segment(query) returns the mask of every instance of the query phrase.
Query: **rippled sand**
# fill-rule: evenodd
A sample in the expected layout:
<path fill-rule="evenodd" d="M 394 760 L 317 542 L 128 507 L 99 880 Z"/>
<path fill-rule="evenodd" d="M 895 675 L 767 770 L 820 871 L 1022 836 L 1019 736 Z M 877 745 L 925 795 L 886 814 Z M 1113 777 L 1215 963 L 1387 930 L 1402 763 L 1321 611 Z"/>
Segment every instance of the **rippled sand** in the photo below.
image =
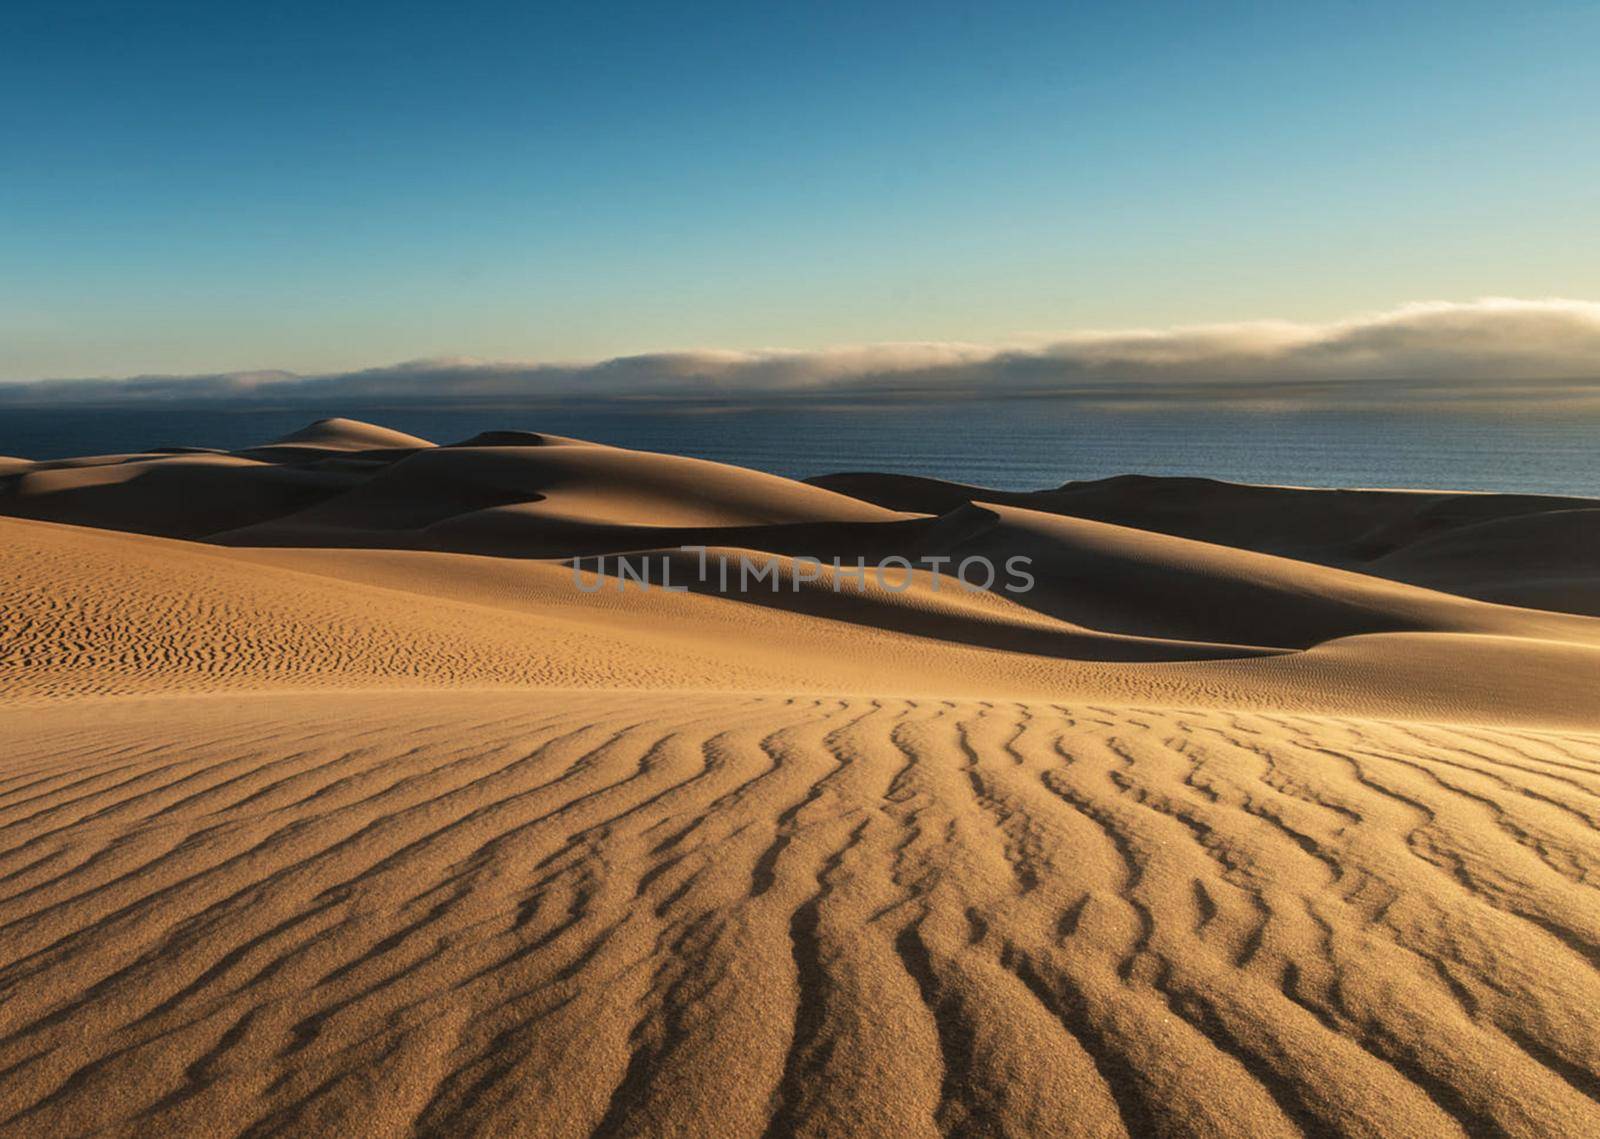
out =
<path fill-rule="evenodd" d="M 179 539 L 147 522 L 187 518 L 181 498 L 145 502 L 140 525 L 91 530 L 142 475 L 81 464 L 1 499 L 0 579 L 0 1135 L 1583 1135 L 1600 1131 L 1600 636 L 1582 563 L 1494 554 L 1506 527 L 1569 547 L 1562 510 L 1388 497 L 1351 503 L 1308 525 L 1306 493 L 1256 487 L 1251 525 L 1202 537 L 1193 512 L 1156 529 L 1148 511 L 1190 492 L 1107 492 L 1141 527 L 1054 500 L 982 504 L 948 484 L 809 487 L 608 455 L 474 457 L 399 479 L 406 446 L 327 434 L 295 451 L 174 466 L 145 489 L 236 468 L 293 485 L 340 454 L 366 455 L 359 479 L 272 519 Z M 1032 553 L 1043 580 L 1033 597 L 808 588 L 761 595 L 578 593 L 559 554 L 640 548 L 641 531 L 670 514 L 670 525 L 793 567 L 792 525 L 844 547 Z M 520 535 L 537 556 L 505 557 Z"/>

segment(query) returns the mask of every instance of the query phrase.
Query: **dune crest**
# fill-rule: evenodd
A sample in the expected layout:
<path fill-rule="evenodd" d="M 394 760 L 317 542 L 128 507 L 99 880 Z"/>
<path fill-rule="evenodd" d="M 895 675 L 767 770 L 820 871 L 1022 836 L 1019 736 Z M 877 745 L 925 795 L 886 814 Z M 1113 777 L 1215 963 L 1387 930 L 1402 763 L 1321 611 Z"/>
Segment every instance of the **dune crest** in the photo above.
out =
<path fill-rule="evenodd" d="M 346 451 L 395 450 L 423 448 L 434 446 L 431 442 L 411 435 L 355 419 L 334 417 L 317 420 L 303 428 L 268 443 L 266 447 L 297 446 Z"/>

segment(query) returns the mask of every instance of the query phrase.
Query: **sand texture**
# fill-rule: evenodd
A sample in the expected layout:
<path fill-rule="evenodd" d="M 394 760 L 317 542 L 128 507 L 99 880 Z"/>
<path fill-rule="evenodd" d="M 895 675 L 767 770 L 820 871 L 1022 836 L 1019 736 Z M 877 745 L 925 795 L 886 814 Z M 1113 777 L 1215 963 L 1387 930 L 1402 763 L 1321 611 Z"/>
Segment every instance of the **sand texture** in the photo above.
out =
<path fill-rule="evenodd" d="M 1020 494 L 865 472 L 798 482 L 728 466 L 513 431 L 446 446 L 346 419 L 236 453 L 186 449 L 0 466 L 0 1136 L 769 1136 L 1600 1135 L 1600 501 L 1537 496 L 1236 486 L 1196 479 L 1123 478 Z M 970 557 L 1031 559 L 1031 592 L 966 592 L 929 567 Z M 689 590 L 578 590 L 570 559 L 621 555 Z M 915 564 L 907 589 L 807 575 L 804 557 Z M 769 569 L 781 588 L 699 582 L 689 544 Z"/>

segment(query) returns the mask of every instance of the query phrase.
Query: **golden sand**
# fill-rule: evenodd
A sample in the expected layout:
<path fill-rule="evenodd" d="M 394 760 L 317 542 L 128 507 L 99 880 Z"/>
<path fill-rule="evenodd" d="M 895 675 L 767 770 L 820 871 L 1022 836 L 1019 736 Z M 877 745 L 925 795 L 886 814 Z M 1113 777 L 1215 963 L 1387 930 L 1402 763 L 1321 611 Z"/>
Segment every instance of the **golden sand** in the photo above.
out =
<path fill-rule="evenodd" d="M 891 476 L 835 476 L 807 484 L 688 459 L 510 433 L 447 448 L 366 424 L 332 420 L 262 449 L 7 464 L 0 474 L 0 965 L 0 1135 L 1588 1135 L 1600 1126 L 1600 612 L 1599 503 L 1527 496 L 1241 487 L 1198 480 L 1116 479 L 1023 496 Z M 580 592 L 567 558 L 647 551 L 687 572 L 688 544 L 775 566 L 782 589 Z M 920 570 L 907 590 L 792 582 L 799 557 L 1030 557 L 1032 592 L 967 593 Z"/>

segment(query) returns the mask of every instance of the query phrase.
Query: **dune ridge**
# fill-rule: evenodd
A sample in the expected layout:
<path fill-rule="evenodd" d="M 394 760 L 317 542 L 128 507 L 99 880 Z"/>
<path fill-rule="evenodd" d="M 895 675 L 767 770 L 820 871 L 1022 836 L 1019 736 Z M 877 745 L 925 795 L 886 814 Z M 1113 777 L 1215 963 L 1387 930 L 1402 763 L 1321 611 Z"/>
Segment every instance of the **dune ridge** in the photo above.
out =
<path fill-rule="evenodd" d="M 868 473 L 795 480 L 528 432 L 492 432 L 445 446 L 369 424 L 334 419 L 232 455 L 192 447 L 0 468 L 0 1136 L 73 1135 L 1270 1135 L 1563 1136 L 1600 1130 L 1600 590 L 1591 551 L 1596 502 L 1551 497 L 1311 490 L 1133 478 L 1021 494 Z M 951 563 L 1029 557 L 1035 589 L 969 593 L 950 582 Z M 573 566 L 624 556 L 688 591 L 579 589 Z M 772 570 L 773 588 L 693 581 L 686 544 Z M 803 571 L 803 557 L 911 565 L 904 589 Z"/>

